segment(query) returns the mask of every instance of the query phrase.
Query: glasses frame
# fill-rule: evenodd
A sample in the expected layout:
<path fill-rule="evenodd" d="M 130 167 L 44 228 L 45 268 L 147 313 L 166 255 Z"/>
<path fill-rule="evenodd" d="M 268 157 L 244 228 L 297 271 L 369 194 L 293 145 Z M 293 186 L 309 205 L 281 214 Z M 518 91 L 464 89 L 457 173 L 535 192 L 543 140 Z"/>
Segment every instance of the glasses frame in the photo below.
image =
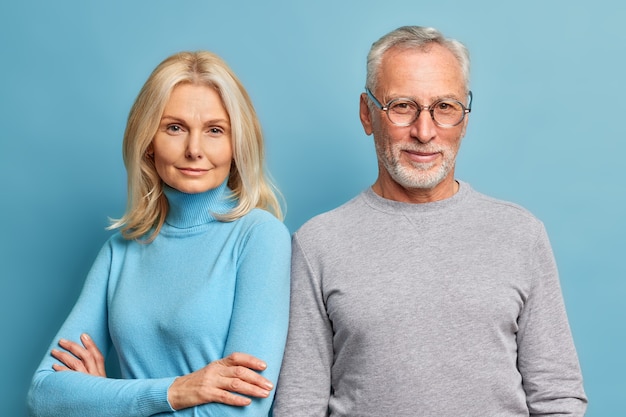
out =
<path fill-rule="evenodd" d="M 467 114 L 471 112 L 471 107 L 473 96 L 471 91 L 468 92 L 468 104 L 467 108 L 464 104 L 457 100 L 451 99 L 446 99 L 438 100 L 430 105 L 428 106 L 422 106 L 420 105 L 412 99 L 403 97 L 397 98 L 390 101 L 384 105 L 376 98 L 368 87 L 365 87 L 365 91 L 367 95 L 379 109 L 385 112 L 390 122 L 397 126 L 409 126 L 417 120 L 423 110 L 427 110 L 429 112 L 434 123 L 439 126 L 445 128 L 457 126 L 464 120 Z M 448 102 L 450 101 L 455 102 L 459 104 L 463 110 L 462 116 L 458 122 L 454 124 L 444 124 L 437 121 L 434 116 L 434 110 L 437 104 L 444 102 Z M 415 104 L 417 109 L 418 109 L 414 119 L 408 123 L 397 123 L 391 120 L 389 113 L 390 108 L 393 103 L 398 101 L 409 101 Z"/>

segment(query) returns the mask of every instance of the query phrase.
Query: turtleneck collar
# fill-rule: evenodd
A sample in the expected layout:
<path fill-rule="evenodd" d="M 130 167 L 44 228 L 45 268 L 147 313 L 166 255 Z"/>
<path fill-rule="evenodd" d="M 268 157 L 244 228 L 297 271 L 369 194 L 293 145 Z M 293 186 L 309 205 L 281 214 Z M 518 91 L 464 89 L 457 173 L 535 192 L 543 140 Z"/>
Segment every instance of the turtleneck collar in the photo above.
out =
<path fill-rule="evenodd" d="M 231 191 L 227 185 L 228 177 L 221 185 L 215 188 L 201 193 L 193 194 L 184 193 L 165 184 L 163 186 L 163 191 L 168 201 L 169 207 L 165 222 L 169 225 L 176 228 L 188 228 L 216 221 L 213 213 L 226 213 L 232 209 L 236 204 Z"/>

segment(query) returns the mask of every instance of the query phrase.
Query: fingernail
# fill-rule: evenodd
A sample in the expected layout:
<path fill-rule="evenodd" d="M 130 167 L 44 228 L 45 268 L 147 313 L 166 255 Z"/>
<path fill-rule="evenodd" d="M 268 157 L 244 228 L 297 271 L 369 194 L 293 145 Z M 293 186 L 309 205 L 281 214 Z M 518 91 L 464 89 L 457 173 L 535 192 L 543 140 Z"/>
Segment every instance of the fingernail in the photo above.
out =
<path fill-rule="evenodd" d="M 90 340 L 90 338 L 88 334 L 84 333 L 81 336 L 82 339 L 85 340 Z"/>

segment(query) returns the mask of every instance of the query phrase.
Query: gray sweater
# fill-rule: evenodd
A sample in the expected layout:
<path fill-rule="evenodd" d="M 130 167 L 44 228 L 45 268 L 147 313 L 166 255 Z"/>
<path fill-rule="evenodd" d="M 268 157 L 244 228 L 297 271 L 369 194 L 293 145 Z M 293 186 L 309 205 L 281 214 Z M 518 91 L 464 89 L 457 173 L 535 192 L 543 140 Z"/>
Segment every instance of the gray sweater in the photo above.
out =
<path fill-rule="evenodd" d="M 369 189 L 344 205 L 312 219 L 293 235 L 291 318 L 287 346 L 279 380 L 274 411 L 274 417 L 322 416 L 379 417 L 465 417 L 584 416 L 587 401 L 582 384 L 582 378 L 564 307 L 556 265 L 543 224 L 520 206 L 490 198 L 461 183 L 459 191 L 450 199 L 426 204 L 409 204 L 383 199 Z"/>

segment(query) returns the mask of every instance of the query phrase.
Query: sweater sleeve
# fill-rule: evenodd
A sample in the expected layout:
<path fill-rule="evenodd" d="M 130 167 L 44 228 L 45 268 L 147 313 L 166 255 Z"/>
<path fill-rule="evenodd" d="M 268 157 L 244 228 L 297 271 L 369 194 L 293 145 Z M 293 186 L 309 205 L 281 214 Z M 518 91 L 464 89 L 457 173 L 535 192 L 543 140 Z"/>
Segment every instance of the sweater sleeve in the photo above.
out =
<path fill-rule="evenodd" d="M 333 336 L 332 325 L 327 315 L 322 290 L 320 273 L 311 266 L 296 234 L 293 239 L 291 305 L 298 307 L 291 310 L 287 343 L 273 413 L 273 417 L 296 417 L 300 416 L 315 417 L 327 416 L 331 390 L 331 370 L 333 359 Z"/>
<path fill-rule="evenodd" d="M 242 352 L 250 354 L 266 362 L 267 368 L 261 373 L 276 386 L 284 351 L 288 327 L 290 287 L 290 256 L 291 252 L 289 232 L 283 224 L 273 219 L 254 226 L 245 237 L 240 249 L 238 261 L 235 294 L 232 316 L 223 355 L 225 357 L 234 352 Z M 244 407 L 235 407 L 219 403 L 211 403 L 196 407 L 196 415 L 208 417 L 237 416 L 267 416 L 271 407 L 275 390 L 272 390 L 269 398 L 252 398 L 252 403 Z"/>
<path fill-rule="evenodd" d="M 527 399 L 530 416 L 573 416 L 582 417 L 585 413 L 587 401 L 583 388 L 581 373 L 567 318 L 554 257 L 545 230 L 542 225 L 533 252 L 532 286 L 519 320 L 518 343 L 518 365 Z"/>
<path fill-rule="evenodd" d="M 52 369 L 52 365 L 59 362 L 51 356 L 51 350 L 58 347 L 60 337 L 77 342 L 81 333 L 87 332 L 105 355 L 110 350 L 111 340 L 108 330 L 107 299 L 107 292 L 112 255 L 111 239 L 100 251 L 86 279 L 84 286 L 77 302 L 48 349 L 33 378 L 27 399 L 30 415 L 39 417 L 108 416 L 148 416 L 162 412 L 172 411 L 167 400 L 167 390 L 174 378 L 143 380 L 118 379 L 97 377 L 74 371 L 57 372 Z"/>

